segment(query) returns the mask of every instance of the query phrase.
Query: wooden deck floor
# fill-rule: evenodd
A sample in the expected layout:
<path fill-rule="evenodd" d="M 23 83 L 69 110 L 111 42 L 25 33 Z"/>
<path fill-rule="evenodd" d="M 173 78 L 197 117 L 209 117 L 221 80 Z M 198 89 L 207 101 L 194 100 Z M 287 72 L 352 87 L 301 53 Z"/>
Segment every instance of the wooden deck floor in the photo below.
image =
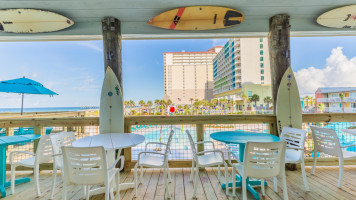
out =
<path fill-rule="evenodd" d="M 315 175 L 310 175 L 311 167 L 307 167 L 308 180 L 310 185 L 311 192 L 305 193 L 300 171 L 287 171 L 287 182 L 289 199 L 315 199 L 317 200 L 326 199 L 330 200 L 335 199 L 356 199 L 356 166 L 345 166 L 344 182 L 342 190 L 337 188 L 338 174 L 338 167 L 318 167 Z M 144 182 L 139 186 L 137 199 L 152 200 L 161 200 L 165 199 L 165 188 L 163 178 L 163 174 L 157 169 L 145 169 L 144 174 Z M 207 168 L 200 173 L 197 196 L 199 200 L 231 199 L 233 198 L 225 195 L 225 191 L 221 189 L 217 176 L 217 168 Z M 41 198 L 36 198 L 35 188 L 33 182 L 16 186 L 16 195 L 11 195 L 10 188 L 7 189 L 8 195 L 4 200 L 17 199 L 21 200 L 44 199 L 49 199 L 51 183 L 51 171 L 43 171 L 40 176 L 42 196 Z M 176 169 L 171 169 L 171 174 L 174 181 L 170 184 L 172 196 L 177 200 L 186 199 L 192 199 L 193 184 L 189 181 L 190 169 L 184 169 L 178 168 Z M 280 187 L 277 194 L 273 192 L 273 183 L 268 179 L 269 184 L 266 188 L 266 195 L 261 199 L 282 199 L 282 191 Z M 68 199 L 81 199 L 82 191 L 80 187 L 76 186 L 69 186 Z M 125 191 L 121 191 L 121 199 L 126 200 L 135 199 L 133 190 L 131 189 Z M 133 182 L 133 171 L 121 173 L 121 182 Z M 62 191 L 61 193 L 62 185 L 61 178 L 57 181 L 55 199 L 61 199 Z M 22 177 L 27 176 L 32 177 L 32 172 L 18 172 L 18 177 Z M 90 198 L 94 200 L 104 199 L 104 195 L 97 195 Z M 241 199 L 241 189 L 237 189 L 237 199 Z M 261 196 L 260 188 L 255 188 Z M 250 194 L 248 199 L 254 199 Z M 8 172 L 8 179 L 10 175 Z"/>

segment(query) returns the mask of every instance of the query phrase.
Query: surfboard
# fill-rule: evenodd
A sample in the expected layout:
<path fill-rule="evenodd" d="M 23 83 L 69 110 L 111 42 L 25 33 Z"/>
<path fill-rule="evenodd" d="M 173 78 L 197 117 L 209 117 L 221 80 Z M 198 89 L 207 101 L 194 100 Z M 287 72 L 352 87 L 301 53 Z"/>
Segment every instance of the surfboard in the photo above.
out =
<path fill-rule="evenodd" d="M 60 15 L 56 13 L 42 10 L 32 9 L 5 9 L 0 11 L 0 31 L 15 33 L 33 33 L 52 32 L 57 31 L 68 28 L 74 24 L 74 22 L 68 18 L 64 16 Z"/>
<path fill-rule="evenodd" d="M 352 28 L 356 28 L 356 5 L 350 5 L 331 10 L 324 13 L 317 18 L 317 23 L 323 26 L 334 28 L 344 28 L 348 29 Z"/>
<path fill-rule="evenodd" d="M 150 25 L 166 29 L 175 30 L 206 30 L 227 28 L 238 24 L 242 23 L 244 19 L 244 14 L 236 10 L 229 8 L 224 7 L 208 6 L 192 6 L 190 7 L 184 7 L 171 10 L 167 11 L 156 16 L 148 21 Z"/>
<path fill-rule="evenodd" d="M 120 85 L 116 76 L 112 69 L 109 67 L 107 67 L 102 87 L 100 103 L 100 113 L 99 122 L 100 134 L 111 133 L 124 133 L 124 116 L 123 97 Z"/>
<path fill-rule="evenodd" d="M 302 129 L 302 111 L 299 92 L 296 80 L 291 67 L 289 67 L 282 78 L 278 91 L 277 98 L 276 107 L 277 125 L 278 133 L 281 134 L 283 127 L 290 127 Z"/>

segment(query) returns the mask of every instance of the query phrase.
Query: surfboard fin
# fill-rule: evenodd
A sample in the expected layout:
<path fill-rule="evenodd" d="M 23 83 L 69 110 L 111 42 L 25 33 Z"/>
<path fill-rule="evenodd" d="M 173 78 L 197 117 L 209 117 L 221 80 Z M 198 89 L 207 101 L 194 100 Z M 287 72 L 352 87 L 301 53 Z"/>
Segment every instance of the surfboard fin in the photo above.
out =
<path fill-rule="evenodd" d="M 235 11 L 227 11 L 224 17 L 224 26 L 230 26 L 238 24 L 240 24 L 242 20 L 240 19 L 244 16 L 240 13 Z"/>

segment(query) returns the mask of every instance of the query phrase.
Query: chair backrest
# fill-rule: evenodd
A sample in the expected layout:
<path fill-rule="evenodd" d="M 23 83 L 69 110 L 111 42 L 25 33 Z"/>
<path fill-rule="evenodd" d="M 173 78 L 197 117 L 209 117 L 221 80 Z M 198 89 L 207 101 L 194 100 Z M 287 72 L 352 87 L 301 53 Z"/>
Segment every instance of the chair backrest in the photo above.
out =
<path fill-rule="evenodd" d="M 340 144 L 339 139 L 335 131 L 336 130 L 331 129 L 323 128 L 316 126 L 311 126 L 313 140 L 314 142 L 314 151 L 318 152 L 322 152 L 329 155 L 333 156 L 342 157 L 341 145 Z"/>
<path fill-rule="evenodd" d="M 274 177 L 279 175 L 284 168 L 285 160 L 285 154 L 286 142 L 282 141 L 280 142 L 266 142 L 268 143 L 260 142 L 247 142 L 245 147 L 244 158 L 244 170 L 245 176 L 251 177 L 260 178 Z"/>
<path fill-rule="evenodd" d="M 286 142 L 286 148 L 299 148 L 304 149 L 305 141 L 305 139 L 307 131 L 305 130 L 295 128 L 287 127 L 283 127 L 282 133 L 281 136 L 281 140 Z"/>
<path fill-rule="evenodd" d="M 167 145 L 165 150 L 165 154 L 168 158 L 168 152 L 169 154 L 171 142 L 173 138 L 174 132 L 175 131 L 171 130 L 167 143 Z"/>
<path fill-rule="evenodd" d="M 191 149 L 194 159 L 198 159 L 197 158 L 196 154 L 197 152 L 194 141 L 189 131 L 190 130 L 186 130 L 186 133 L 188 137 L 190 143 Z"/>
<path fill-rule="evenodd" d="M 56 133 L 51 135 L 50 138 L 53 148 L 53 154 L 55 155 L 62 154 L 62 150 L 61 147 L 64 146 L 71 146 L 73 142 L 74 141 L 76 140 L 74 132 L 59 132 L 61 133 Z M 63 162 L 63 160 L 62 156 L 54 156 L 54 159 L 56 164 L 61 166 Z"/>
<path fill-rule="evenodd" d="M 62 146 L 63 159 L 64 169 L 64 177 L 68 182 L 81 185 L 89 185 L 102 184 L 108 179 L 107 170 L 107 162 L 104 147 L 100 146 L 101 147 L 70 147 Z"/>
<path fill-rule="evenodd" d="M 47 163 L 53 160 L 53 151 L 52 144 L 50 139 L 50 135 L 42 135 L 38 143 L 36 151 L 36 163 Z"/>

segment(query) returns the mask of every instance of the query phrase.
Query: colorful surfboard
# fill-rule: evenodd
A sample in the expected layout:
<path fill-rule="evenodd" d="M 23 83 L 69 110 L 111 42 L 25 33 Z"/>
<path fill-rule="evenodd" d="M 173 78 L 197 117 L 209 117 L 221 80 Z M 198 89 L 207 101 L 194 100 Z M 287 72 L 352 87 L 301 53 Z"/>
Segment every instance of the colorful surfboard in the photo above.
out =
<path fill-rule="evenodd" d="M 298 128 L 302 129 L 302 111 L 299 92 L 296 79 L 290 66 L 285 73 L 282 79 L 278 90 L 277 99 L 276 109 L 277 123 L 278 133 L 281 134 L 283 127 L 287 126 L 288 127 Z"/>
<path fill-rule="evenodd" d="M 175 30 L 203 30 L 220 29 L 230 27 L 242 23 L 244 19 L 244 15 L 240 12 L 229 8 L 224 7 L 208 6 L 192 6 L 190 7 L 184 7 L 171 10 L 167 11 L 156 16 L 148 21 L 150 25 L 166 29 Z"/>
<path fill-rule="evenodd" d="M 5 9 L 0 11 L 0 31 L 15 33 L 33 33 L 52 32 L 57 31 L 68 28 L 74 24 L 74 22 L 66 17 L 53 12 L 46 11 L 33 9 Z"/>
<path fill-rule="evenodd" d="M 116 76 L 112 69 L 109 66 L 106 71 L 105 76 L 102 87 L 100 103 L 100 115 L 99 122 L 100 134 L 107 133 L 124 133 L 124 116 L 123 97 L 120 85 Z"/>
<path fill-rule="evenodd" d="M 345 28 L 349 29 L 352 28 L 356 28 L 356 5 L 350 5 L 331 10 L 324 13 L 317 18 L 317 23 L 323 26 L 334 28 Z"/>

